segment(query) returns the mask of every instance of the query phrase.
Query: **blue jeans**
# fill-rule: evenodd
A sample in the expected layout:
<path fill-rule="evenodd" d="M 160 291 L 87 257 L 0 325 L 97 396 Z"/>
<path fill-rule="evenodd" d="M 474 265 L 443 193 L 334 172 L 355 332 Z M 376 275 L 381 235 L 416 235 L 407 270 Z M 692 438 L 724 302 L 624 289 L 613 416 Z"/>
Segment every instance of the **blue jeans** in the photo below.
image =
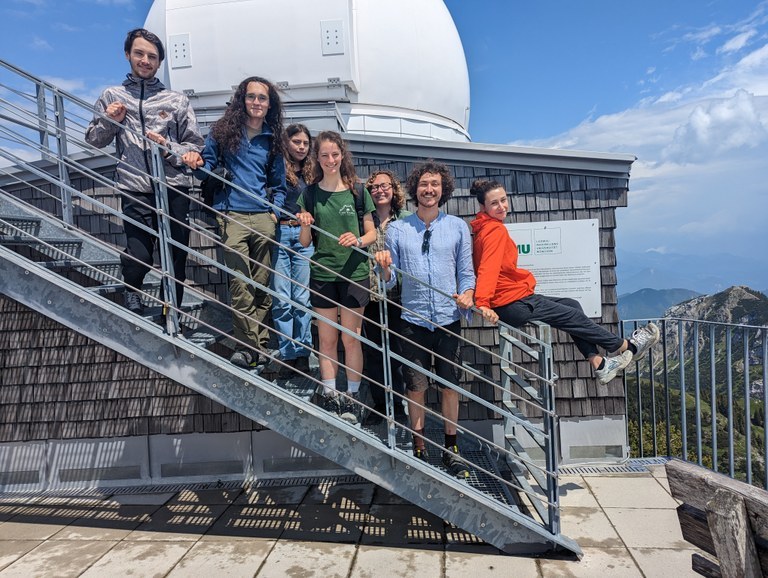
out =
<path fill-rule="evenodd" d="M 275 272 L 272 276 L 272 289 L 285 299 L 274 297 L 272 311 L 273 325 L 278 334 L 278 345 L 282 359 L 287 360 L 310 356 L 312 347 L 311 314 L 294 307 L 292 303 L 298 303 L 310 309 L 309 293 L 308 288 L 310 280 L 310 259 L 314 250 L 312 246 L 305 248 L 299 242 L 300 227 L 280 224 L 276 232 L 276 245 L 273 256 L 273 264 Z M 284 335 L 290 336 L 299 343 L 290 341 Z M 292 252 L 286 249 L 294 250 L 298 255 Z"/>

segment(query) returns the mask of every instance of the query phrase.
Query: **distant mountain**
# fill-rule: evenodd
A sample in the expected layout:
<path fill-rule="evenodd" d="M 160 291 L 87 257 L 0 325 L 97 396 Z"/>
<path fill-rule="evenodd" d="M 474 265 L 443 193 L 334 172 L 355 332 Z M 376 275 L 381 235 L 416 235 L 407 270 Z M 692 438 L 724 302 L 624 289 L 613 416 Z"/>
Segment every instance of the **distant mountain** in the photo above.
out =
<path fill-rule="evenodd" d="M 620 319 L 624 320 L 635 319 L 649 319 L 661 317 L 670 306 L 675 305 L 701 295 L 700 293 L 686 289 L 665 289 L 661 290 L 645 288 L 635 292 L 618 296 L 618 308 Z"/>
<path fill-rule="evenodd" d="M 741 324 L 759 326 L 768 325 L 768 297 L 761 292 L 742 286 L 735 286 L 716 294 L 697 297 L 671 307 L 665 312 L 665 316 L 715 322 Z"/>
<path fill-rule="evenodd" d="M 698 255 L 684 255 L 651 251 L 640 253 L 627 252 L 617 248 L 617 273 L 618 283 L 617 290 L 619 294 L 633 293 L 641 289 L 671 289 L 684 287 L 702 294 L 713 294 L 735 285 L 742 285 L 752 287 L 768 287 L 768 258 L 758 251 L 748 258 L 726 254 Z"/>

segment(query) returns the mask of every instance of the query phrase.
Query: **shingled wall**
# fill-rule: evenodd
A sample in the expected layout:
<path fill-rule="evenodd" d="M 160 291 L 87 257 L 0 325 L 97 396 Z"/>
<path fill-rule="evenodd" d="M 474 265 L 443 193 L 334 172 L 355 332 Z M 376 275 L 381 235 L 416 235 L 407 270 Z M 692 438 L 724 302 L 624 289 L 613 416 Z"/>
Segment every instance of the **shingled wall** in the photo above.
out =
<path fill-rule="evenodd" d="M 260 426 L 189 390 L 7 298 L 0 296 L 0 442 L 51 439 L 93 438 L 133 435 L 247 431 Z M 467 191 L 475 178 L 491 178 L 502 182 L 511 196 L 511 221 L 518 222 L 599 218 L 602 295 L 602 322 L 611 332 L 618 329 L 615 262 L 615 208 L 627 205 L 628 179 L 542 170 L 535 171 L 453 162 L 448 162 L 456 180 L 456 192 L 444 209 L 469 221 L 475 214 L 476 204 Z M 557 385 L 557 413 L 562 417 L 624 414 L 623 389 L 619 380 L 599 388 L 589 367 L 566 335 L 554 332 L 555 372 L 560 376 Z M 122 246 L 122 229 L 118 218 L 93 212 L 82 203 L 74 204 L 77 225 L 118 246 Z M 218 299 L 226 299 L 226 282 L 219 271 L 190 259 L 187 279 Z M 378 169 L 392 169 L 403 181 L 415 162 L 358 153 L 355 158 L 360 177 Z M 48 185 L 41 190 L 16 188 L 13 194 L 59 215 L 59 205 L 44 193 L 54 194 Z M 86 177 L 72 178 L 73 186 L 117 209 L 115 194 Z M 487 346 L 498 346 L 498 331 L 474 321 L 463 333 L 470 341 Z M 490 367 L 488 354 L 476 354 L 472 347 L 464 347 L 464 359 L 498 377 L 498 368 Z M 464 400 L 459 419 L 485 419 L 491 417 L 486 410 Z M 217 248 L 194 232 L 190 244 L 217 259 Z M 483 398 L 493 396 L 487 386 L 469 383 L 465 384 Z M 212 221 L 196 209 L 190 216 L 201 225 L 213 226 Z"/>

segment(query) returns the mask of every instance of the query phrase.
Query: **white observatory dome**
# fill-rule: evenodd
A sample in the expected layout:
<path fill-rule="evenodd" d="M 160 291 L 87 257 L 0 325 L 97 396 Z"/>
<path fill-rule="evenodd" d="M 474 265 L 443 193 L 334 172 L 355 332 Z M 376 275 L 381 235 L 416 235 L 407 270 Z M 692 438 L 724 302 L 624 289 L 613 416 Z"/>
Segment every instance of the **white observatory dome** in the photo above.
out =
<path fill-rule="evenodd" d="M 203 125 L 219 117 L 234 88 L 247 76 L 256 75 L 270 79 L 281 88 L 288 122 L 303 122 L 313 129 L 332 129 L 361 134 L 462 141 L 469 141 L 469 79 L 462 44 L 452 18 L 441 0 L 155 0 L 144 25 L 163 39 L 167 53 L 163 73 L 167 86 L 192 96 L 191 101 Z"/>

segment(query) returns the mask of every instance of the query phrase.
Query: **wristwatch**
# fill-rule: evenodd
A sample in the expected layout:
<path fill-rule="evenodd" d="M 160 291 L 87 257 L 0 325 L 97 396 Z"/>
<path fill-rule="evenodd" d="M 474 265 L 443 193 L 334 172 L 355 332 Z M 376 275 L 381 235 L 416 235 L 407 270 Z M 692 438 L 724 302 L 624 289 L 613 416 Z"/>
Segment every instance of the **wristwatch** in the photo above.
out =
<path fill-rule="evenodd" d="M 356 238 L 358 248 L 359 247 L 362 247 L 363 243 L 361 236 Z"/>

